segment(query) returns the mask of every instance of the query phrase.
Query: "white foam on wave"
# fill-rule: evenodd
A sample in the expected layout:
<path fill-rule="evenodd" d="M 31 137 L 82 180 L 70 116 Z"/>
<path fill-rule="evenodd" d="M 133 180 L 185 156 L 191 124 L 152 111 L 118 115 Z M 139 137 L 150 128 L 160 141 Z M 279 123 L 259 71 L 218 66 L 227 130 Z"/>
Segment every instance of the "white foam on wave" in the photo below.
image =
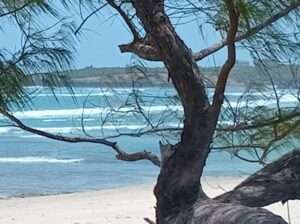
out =
<path fill-rule="evenodd" d="M 24 111 L 14 112 L 15 116 L 21 119 L 28 119 L 32 118 L 41 119 L 62 118 L 79 117 L 83 115 L 95 116 L 103 114 L 112 113 L 123 113 L 130 112 L 136 110 L 136 108 L 132 107 L 115 108 L 103 107 L 99 107 L 97 108 L 85 108 L 84 110 L 81 108 L 72 109 L 52 110 L 38 110 Z M 155 106 L 146 106 L 142 107 L 145 112 L 154 113 L 161 112 L 166 110 L 173 111 L 182 111 L 182 107 L 178 105 L 170 106 L 161 105 L 157 105 Z"/>
<path fill-rule="evenodd" d="M 53 119 L 45 119 L 42 121 L 47 123 L 50 122 L 63 122 L 67 120 L 65 119 L 57 119 L 51 118 Z"/>
<path fill-rule="evenodd" d="M 145 125 L 137 125 L 139 124 L 133 125 L 129 125 L 123 124 L 125 125 L 105 125 L 101 127 L 102 126 L 89 126 L 85 127 L 85 131 L 91 131 L 112 130 L 110 131 L 123 129 L 124 130 L 132 130 L 132 131 L 141 129 L 145 128 Z M 81 127 L 46 127 L 48 128 L 40 127 L 35 127 L 36 129 L 47 132 L 59 134 L 79 134 L 83 131 Z M 22 133 L 22 137 L 27 137 L 30 135 L 23 135 L 23 133 L 28 133 L 24 131 L 15 127 L 0 127 L 0 134 L 13 134 Z"/>
<path fill-rule="evenodd" d="M 100 92 L 98 93 L 90 93 L 92 94 L 84 93 L 73 93 L 75 94 L 67 93 L 55 93 L 56 98 L 57 97 L 83 97 L 100 96 L 111 96 L 115 95 L 111 92 Z M 55 94 L 49 93 L 40 93 L 42 94 L 38 94 L 37 97 L 53 97 L 54 95 Z"/>
<path fill-rule="evenodd" d="M 0 163 L 78 163 L 84 160 L 85 159 L 62 159 L 47 157 L 0 157 Z"/>
<path fill-rule="evenodd" d="M 73 88 L 72 93 L 70 90 L 63 88 L 58 89 L 54 90 L 54 92 L 50 91 L 48 88 L 44 88 L 39 86 L 40 87 L 29 87 L 25 88 L 27 89 L 29 93 L 34 91 L 35 90 L 41 90 L 33 96 L 40 97 L 53 97 L 54 95 L 57 97 L 79 97 L 98 96 L 112 96 L 122 94 L 127 94 L 133 91 L 133 89 L 131 88 Z M 139 91 L 143 92 L 148 90 L 149 91 L 153 91 L 153 88 L 139 88 Z"/>
<path fill-rule="evenodd" d="M 101 127 L 102 126 L 86 126 L 84 129 L 87 131 L 92 131 L 109 130 L 124 129 L 135 130 L 145 128 L 145 125 L 129 125 L 123 124 L 125 125 L 105 125 Z M 70 133 L 75 132 L 75 133 L 83 131 L 81 127 L 53 127 L 41 128 L 37 127 L 37 129 L 48 132 L 55 133 Z"/>
<path fill-rule="evenodd" d="M 254 108 L 254 107 L 259 106 L 267 106 L 271 108 L 275 106 L 276 106 L 277 102 L 276 99 L 268 99 L 264 100 L 262 99 L 258 99 L 260 100 L 255 100 L 247 102 L 244 101 L 240 102 L 232 101 L 230 102 L 230 106 L 235 108 L 236 107 L 244 107 L 246 106 Z M 299 103 L 298 99 L 294 96 L 290 95 L 288 95 L 281 97 L 279 100 L 280 106 L 284 107 L 285 106 L 295 106 Z M 228 104 L 226 103 L 225 102 L 224 107 L 228 107 Z"/>
<path fill-rule="evenodd" d="M 263 92 L 263 93 L 261 92 L 251 93 L 235 92 L 227 92 L 224 94 L 228 97 L 231 96 L 235 96 L 239 97 L 244 95 L 251 96 L 258 96 L 262 97 L 267 94 L 268 95 L 273 94 L 270 92 Z"/>
<path fill-rule="evenodd" d="M 14 114 L 16 117 L 24 119 L 33 118 L 42 118 L 40 119 L 47 118 L 57 118 L 77 116 L 81 116 L 83 113 L 83 109 L 81 108 L 77 108 L 79 109 L 73 109 L 53 110 L 40 110 L 16 112 Z M 101 108 L 92 108 L 88 109 L 85 109 L 85 113 L 91 115 L 95 115 L 103 112 L 103 109 Z"/>
<path fill-rule="evenodd" d="M 292 102 L 290 103 L 297 102 L 298 102 L 298 99 L 296 95 L 294 95 L 288 94 L 290 95 L 285 95 L 280 98 L 280 102 L 288 103 Z"/>
<path fill-rule="evenodd" d="M 85 116 L 94 116 L 105 115 L 109 113 L 129 113 L 133 111 L 137 111 L 137 108 L 132 107 L 128 106 L 128 107 L 119 108 L 115 107 L 115 108 L 106 107 L 86 108 L 83 110 L 82 108 L 68 109 L 44 110 L 32 110 L 15 112 L 14 115 L 21 119 L 45 119 L 45 122 L 49 121 L 50 122 L 54 121 L 54 119 L 71 118 L 81 117 L 84 113 Z M 151 113 L 159 113 L 165 111 L 179 111 L 179 112 L 183 111 L 182 105 L 170 105 L 172 106 L 164 105 L 156 105 L 152 106 L 143 106 L 142 108 L 144 112 Z M 242 107 L 247 105 L 251 107 L 262 105 L 271 106 L 276 105 L 276 99 L 270 99 L 264 100 L 259 98 L 258 100 L 249 102 L 240 102 L 238 105 Z M 287 105 L 298 103 L 298 101 L 296 97 L 292 95 L 286 95 L 280 98 L 280 103 L 282 106 Z M 231 101 L 230 104 L 233 108 L 237 106 L 237 101 Z M 225 104 L 223 105 L 226 107 L 229 105 Z"/>
<path fill-rule="evenodd" d="M 145 124 L 129 124 L 123 123 L 125 124 L 112 125 L 114 124 L 107 124 L 103 126 L 87 126 L 85 127 L 85 131 L 92 133 L 94 132 L 99 133 L 102 131 L 114 132 L 119 131 L 125 131 L 123 132 L 129 131 L 134 133 L 135 131 L 142 130 L 146 128 Z M 78 126 L 71 126 L 67 127 L 33 127 L 39 130 L 55 134 L 79 136 L 83 135 L 82 128 Z M 22 138 L 30 138 L 41 137 L 36 135 L 26 132 L 16 127 L 0 127 L 0 135 L 12 136 L 16 136 L 17 135 Z M 182 126 L 176 122 L 168 122 L 170 123 L 166 123 L 164 127 L 174 128 Z"/>

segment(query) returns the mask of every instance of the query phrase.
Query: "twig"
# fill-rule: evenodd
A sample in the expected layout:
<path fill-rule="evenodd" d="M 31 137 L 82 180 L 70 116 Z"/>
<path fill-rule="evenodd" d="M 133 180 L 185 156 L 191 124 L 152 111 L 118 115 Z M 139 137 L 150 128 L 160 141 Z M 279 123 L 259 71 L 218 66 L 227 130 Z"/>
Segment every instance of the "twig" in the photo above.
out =
<path fill-rule="evenodd" d="M 127 161 L 131 161 L 148 160 L 152 162 L 156 166 L 160 167 L 160 161 L 159 157 L 152 153 L 145 150 L 145 151 L 133 153 L 128 153 L 124 151 L 118 146 L 117 142 L 112 142 L 107 140 L 103 138 L 95 138 L 77 137 L 73 137 L 65 136 L 54 134 L 37 129 L 30 127 L 26 125 L 20 120 L 10 113 L 1 109 L 0 108 L 0 113 L 2 114 L 10 120 L 19 128 L 20 128 L 25 131 L 41 136 L 51 139 L 65 142 L 74 143 L 92 143 L 101 144 L 111 148 L 113 150 L 117 153 L 116 157 L 118 160 Z"/>
<path fill-rule="evenodd" d="M 148 218 L 144 218 L 145 221 L 149 224 L 156 224 L 156 223 Z"/>

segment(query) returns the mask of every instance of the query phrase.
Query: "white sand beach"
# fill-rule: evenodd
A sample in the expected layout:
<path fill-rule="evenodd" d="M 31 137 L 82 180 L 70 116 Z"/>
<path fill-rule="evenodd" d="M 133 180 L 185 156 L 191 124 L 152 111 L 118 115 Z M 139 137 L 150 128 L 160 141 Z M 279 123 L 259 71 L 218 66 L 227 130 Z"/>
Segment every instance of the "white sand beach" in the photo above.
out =
<path fill-rule="evenodd" d="M 133 186 L 116 189 L 88 192 L 61 195 L 23 198 L 15 198 L 0 200 L 0 223 L 3 224 L 138 224 L 145 223 L 142 218 L 147 217 L 153 219 L 154 215 L 154 211 L 155 199 L 153 195 L 153 184 Z M 219 194 L 234 187 L 240 180 L 229 178 L 210 178 L 205 178 L 204 187 L 206 191 L 211 197 Z M 289 201 L 291 217 L 291 224 L 300 224 L 300 201 Z M 269 207 L 273 212 L 282 216 L 287 220 L 287 207 L 278 203 Z"/>

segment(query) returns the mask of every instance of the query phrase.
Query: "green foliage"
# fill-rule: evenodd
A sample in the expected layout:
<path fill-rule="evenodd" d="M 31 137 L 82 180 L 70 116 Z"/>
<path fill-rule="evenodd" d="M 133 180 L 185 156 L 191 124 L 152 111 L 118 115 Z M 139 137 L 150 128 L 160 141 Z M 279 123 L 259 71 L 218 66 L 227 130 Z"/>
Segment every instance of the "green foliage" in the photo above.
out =
<path fill-rule="evenodd" d="M 235 0 L 235 6 L 240 15 L 238 35 L 249 34 L 254 34 L 243 40 L 239 45 L 249 50 L 255 60 L 255 67 L 243 67 L 243 72 L 237 68 L 233 71 L 232 77 L 238 82 L 247 80 L 249 84 L 255 85 L 254 89 L 249 88 L 239 99 L 235 107 L 228 105 L 223 108 L 214 147 L 224 149 L 230 149 L 234 154 L 239 156 L 239 152 L 244 150 L 257 156 L 258 162 L 263 163 L 269 153 L 286 145 L 287 141 L 291 142 L 300 135 L 299 105 L 288 108 L 271 107 L 255 104 L 262 100 L 267 103 L 271 97 L 264 95 L 266 85 L 257 85 L 268 81 L 277 72 L 280 76 L 275 80 L 288 81 L 283 85 L 288 86 L 291 75 L 294 68 L 299 69 L 298 64 L 292 68 L 282 63 L 280 68 L 268 65 L 262 58 L 277 62 L 290 62 L 290 59 L 299 60 L 300 50 L 300 13 L 299 9 L 294 10 L 275 23 L 271 22 L 256 34 L 255 29 L 266 22 L 275 15 L 284 11 L 297 0 Z M 58 72 L 70 68 L 72 61 L 74 38 L 73 40 L 74 25 L 61 15 L 52 1 L 34 0 L 20 1 L 10 0 L 1 0 L 0 5 L 0 27 L 5 34 L 4 24 L 8 22 L 23 34 L 20 49 L 12 52 L 3 47 L 0 51 L 0 110 L 9 110 L 13 106 L 17 106 L 21 109 L 24 104 L 30 104 L 30 99 L 23 87 L 31 81 L 33 74 L 38 74 L 46 85 L 52 87 L 59 86 L 66 79 L 61 79 L 60 75 L 69 79 L 68 74 Z M 222 39 L 225 39 L 229 26 L 228 11 L 224 0 L 166 0 L 167 13 L 172 17 L 172 21 L 185 20 L 182 24 L 186 21 L 197 21 L 201 27 L 208 25 L 220 33 Z M 83 20 L 83 8 L 89 13 L 105 2 L 96 0 L 79 1 L 61 0 L 60 4 L 69 9 L 75 6 L 79 8 L 80 14 Z M 121 7 L 128 16 L 141 35 L 145 34 L 140 22 L 135 15 L 135 11 L 131 6 L 130 1 L 122 1 Z M 212 68 L 202 69 L 208 73 L 209 78 L 216 78 L 215 73 L 220 69 Z M 51 26 L 41 23 L 46 17 L 55 22 Z M 273 90 L 282 84 L 278 82 Z M 79 74 L 76 78 L 82 78 L 83 74 Z M 174 98 L 170 102 L 179 100 Z M 288 76 L 287 69 L 291 71 Z M 240 129 L 236 127 L 245 127 Z"/>
<path fill-rule="evenodd" d="M 293 10 L 276 22 L 269 23 L 264 29 L 252 36 L 240 42 L 240 46 L 250 51 L 253 57 L 258 58 L 271 59 L 273 60 L 287 62 L 287 58 L 295 58 L 299 59 L 300 41 L 300 12 L 299 7 Z M 229 28 L 229 17 L 224 0 L 186 0 L 180 1 L 176 0 L 172 1 L 171 0 L 166 3 L 168 8 L 170 8 L 169 13 L 176 21 L 178 19 L 183 20 L 180 24 L 185 24 L 191 21 L 197 21 L 197 23 L 204 39 L 208 37 L 203 32 L 203 27 L 211 26 L 219 33 L 222 39 L 226 39 L 226 33 Z M 298 2 L 295 0 L 235 0 L 236 9 L 240 14 L 240 21 L 238 31 L 238 35 L 253 31 L 251 29 L 258 27 L 274 16 L 285 11 L 290 6 Z"/>
<path fill-rule="evenodd" d="M 269 157 L 273 158 L 274 152 L 287 151 L 291 150 L 299 144 L 300 128 L 300 102 L 293 89 L 289 91 L 281 89 L 275 90 L 278 97 L 278 105 L 277 107 L 275 93 L 271 86 L 266 86 L 262 89 L 258 89 L 254 85 L 245 91 L 236 102 L 235 107 L 225 103 L 219 122 L 214 143 L 212 148 L 222 150 L 232 153 L 242 159 L 249 160 L 249 158 L 240 156 L 249 153 L 253 156 L 251 162 L 258 162 L 263 164 L 268 162 Z M 282 98 L 288 95 L 288 99 L 294 104 L 290 105 L 286 105 Z"/>
<path fill-rule="evenodd" d="M 23 87 L 30 82 L 30 75 L 34 73 L 51 73 L 52 75 L 49 79 L 49 86 L 54 87 L 58 85 L 63 81 L 59 75 L 53 75 L 62 69 L 70 68 L 73 58 L 73 53 L 75 50 L 73 47 L 74 41 L 73 37 L 74 25 L 64 18 L 59 15 L 53 3 L 51 4 L 46 1 L 38 0 L 22 1 L 18 2 L 17 1 L 0 1 L 0 19 L 5 22 L 9 22 L 10 26 L 14 26 L 17 32 L 21 34 L 21 42 L 15 44 L 20 46 L 19 50 L 9 51 L 4 45 L 0 52 L 0 109 L 7 110 L 12 106 L 17 106 L 20 110 L 26 104 L 30 103 L 30 99 Z M 50 25 L 44 25 L 40 23 L 42 16 L 44 20 L 49 19 Z M 1 35 L 5 34 L 5 29 Z"/>

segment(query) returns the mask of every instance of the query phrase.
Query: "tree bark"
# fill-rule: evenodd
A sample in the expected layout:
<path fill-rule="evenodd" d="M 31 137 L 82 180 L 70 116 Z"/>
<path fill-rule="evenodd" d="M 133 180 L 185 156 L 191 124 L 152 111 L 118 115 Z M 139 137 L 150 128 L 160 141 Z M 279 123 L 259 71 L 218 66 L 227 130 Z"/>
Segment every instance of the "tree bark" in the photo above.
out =
<path fill-rule="evenodd" d="M 269 223 L 276 224 L 286 223 L 283 219 L 262 208 L 257 208 L 272 204 L 276 202 L 283 202 L 290 200 L 300 199 L 300 150 L 295 150 L 278 159 L 252 175 L 236 187 L 231 191 L 221 195 L 211 200 L 200 200 L 193 206 L 193 216 L 190 221 L 190 223 L 197 224 L 233 224 L 237 223 L 252 224 L 265 224 Z M 176 217 L 174 217 L 171 223 L 181 223 L 176 221 Z"/>
<path fill-rule="evenodd" d="M 185 206 L 172 211 L 161 221 L 158 223 L 177 224 L 187 223 L 200 224 L 234 224 L 238 223 L 249 224 L 281 224 L 286 223 L 283 219 L 260 207 L 266 206 L 278 202 L 283 202 L 290 200 L 300 199 L 300 150 L 296 150 L 289 153 L 260 170 L 248 178 L 232 190 L 213 199 L 208 199 L 202 191 L 200 186 L 198 200 L 195 202 L 189 201 L 194 206 Z"/>
<path fill-rule="evenodd" d="M 252 175 L 236 187 L 231 191 L 219 196 L 215 199 L 221 202 L 227 203 L 231 203 L 243 205 L 251 207 L 261 207 L 269 205 L 280 201 L 284 203 L 289 200 L 293 200 L 300 199 L 300 150 L 296 150 L 291 152 Z"/>
<path fill-rule="evenodd" d="M 252 35 L 299 7 L 300 1 L 295 0 L 286 9 L 270 18 L 260 25 L 248 30 L 245 34 L 236 36 L 239 30 L 239 11 L 235 0 L 223 0 L 229 15 L 227 39 L 212 48 L 206 49 L 195 56 L 176 32 L 164 8 L 164 0 L 140 0 L 122 1 L 106 0 L 108 4 L 117 11 L 124 20 L 133 35 L 132 43 L 119 45 L 121 52 L 131 52 L 146 60 L 155 61 L 162 61 L 167 69 L 174 86 L 180 98 L 184 111 L 184 125 L 180 141 L 172 147 L 172 150 L 162 162 L 154 155 L 146 151 L 129 154 L 120 149 L 116 142 L 112 142 L 105 139 L 75 138 L 51 134 L 40 130 L 28 127 L 11 114 L 4 111 L 0 111 L 22 129 L 43 136 L 56 140 L 75 143 L 80 142 L 97 143 L 111 147 L 117 154 L 117 159 L 128 161 L 147 159 L 157 166 L 162 166 L 154 191 L 157 200 L 156 213 L 156 220 L 157 224 L 270 224 L 286 224 L 283 219 L 260 207 L 280 201 L 285 201 L 300 198 L 300 151 L 293 152 L 267 166 L 244 181 L 233 190 L 210 200 L 202 189 L 200 181 L 210 149 L 210 145 L 215 131 L 219 115 L 224 98 L 224 94 L 228 77 L 236 61 L 236 52 L 235 43 Z M 228 54 L 227 59 L 220 71 L 212 104 L 210 104 L 200 72 L 196 61 L 224 47 L 228 47 Z M 125 2 L 135 7 L 136 15 L 140 22 L 137 28 L 122 6 Z M 140 26 L 144 28 L 145 36 L 141 38 Z M 153 222 L 145 219 L 149 223 Z"/>
<path fill-rule="evenodd" d="M 137 47 L 135 41 L 131 45 L 121 46 L 121 50 L 133 52 L 145 59 L 162 61 L 167 69 L 174 86 L 179 96 L 184 109 L 184 125 L 180 141 L 173 148 L 174 152 L 170 154 L 168 158 L 163 158 L 161 169 L 154 191 L 157 200 L 156 211 L 156 224 L 229 224 L 233 223 L 256 224 L 265 224 L 270 223 L 277 224 L 286 223 L 283 219 L 264 209 L 245 207 L 241 201 L 251 201 L 246 193 L 238 202 L 238 193 L 231 192 L 213 200 L 209 199 L 202 190 L 200 181 L 207 158 L 223 100 L 226 83 L 229 74 L 235 63 L 235 38 L 239 24 L 239 13 L 236 9 L 234 1 L 230 0 L 225 0 L 230 16 L 230 28 L 228 34 L 228 58 L 221 70 L 219 79 L 213 101 L 213 105 L 210 105 L 199 69 L 191 51 L 177 34 L 169 18 L 164 10 L 164 0 L 131 0 L 132 4 L 148 38 L 152 43 L 146 45 L 142 44 Z M 275 168 L 270 171 L 276 176 Z"/>
<path fill-rule="evenodd" d="M 185 117 L 183 130 L 181 140 L 174 148 L 174 154 L 164 162 L 155 189 L 155 193 L 157 200 L 156 214 L 157 218 L 157 223 L 167 223 L 166 218 L 170 216 L 181 214 L 182 224 L 191 217 L 190 209 L 198 198 L 199 194 L 205 197 L 204 195 L 199 193 L 200 185 L 200 179 L 203 169 L 206 156 L 209 150 L 209 146 L 213 132 L 209 127 L 209 119 L 208 114 L 209 102 L 205 90 L 204 84 L 197 65 L 190 50 L 179 37 L 164 11 L 163 1 L 156 0 L 146 1 L 137 1 L 133 1 L 137 16 L 139 17 L 147 33 L 155 43 L 181 100 L 184 110 Z"/>
<path fill-rule="evenodd" d="M 265 209 L 261 208 L 252 208 L 240 205 L 236 205 L 227 203 L 221 203 L 213 201 L 204 201 L 195 208 L 192 220 L 188 223 L 199 224 L 287 224 L 281 217 L 273 214 Z M 181 222 L 177 222 L 178 224 Z"/>

